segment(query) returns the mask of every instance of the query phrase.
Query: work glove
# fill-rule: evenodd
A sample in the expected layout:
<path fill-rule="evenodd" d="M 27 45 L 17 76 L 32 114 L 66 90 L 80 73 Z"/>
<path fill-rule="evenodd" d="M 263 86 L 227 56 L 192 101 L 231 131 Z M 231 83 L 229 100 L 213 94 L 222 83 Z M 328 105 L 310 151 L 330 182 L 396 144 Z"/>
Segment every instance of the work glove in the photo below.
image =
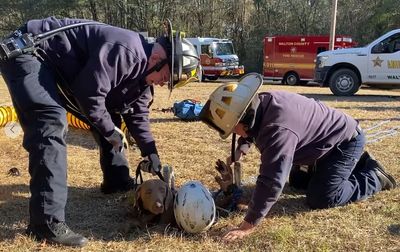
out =
<path fill-rule="evenodd" d="M 236 162 L 240 160 L 242 156 L 247 154 L 250 149 L 251 145 L 252 144 L 247 142 L 239 145 L 238 145 L 236 149 L 235 150 L 235 160 L 232 161 L 232 156 L 228 156 L 226 161 L 228 166 L 229 166 L 234 162 Z"/>
<path fill-rule="evenodd" d="M 219 159 L 216 162 L 216 164 L 215 169 L 219 172 L 220 176 L 219 175 L 215 176 L 215 181 L 219 184 L 220 188 L 224 193 L 229 194 L 231 190 L 233 183 L 233 175 L 232 168 Z"/>
<path fill-rule="evenodd" d="M 152 175 L 156 175 L 157 173 L 161 171 L 162 166 L 158 155 L 154 153 L 152 153 L 143 159 L 140 164 L 140 168 L 142 171 L 151 173 Z"/>
<path fill-rule="evenodd" d="M 113 132 L 110 136 L 106 137 L 105 137 L 108 142 L 113 145 L 114 150 L 117 152 L 121 152 L 128 147 L 127 139 L 126 139 L 125 135 L 119 128 L 115 127 Z"/>

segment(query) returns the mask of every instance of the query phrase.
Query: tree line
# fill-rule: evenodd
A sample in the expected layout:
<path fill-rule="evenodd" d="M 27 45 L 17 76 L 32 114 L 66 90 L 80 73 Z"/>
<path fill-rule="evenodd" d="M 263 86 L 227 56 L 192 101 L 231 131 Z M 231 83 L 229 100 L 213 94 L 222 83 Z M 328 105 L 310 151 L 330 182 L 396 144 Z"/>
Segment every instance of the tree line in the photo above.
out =
<path fill-rule="evenodd" d="M 281 35 L 329 35 L 332 0 L 12 0 L 0 0 L 0 35 L 6 35 L 30 19 L 38 19 L 50 16 L 80 18 L 89 19 L 106 23 L 129 29 L 148 32 L 149 36 L 156 36 L 160 34 L 162 21 L 166 18 L 171 19 L 175 30 L 185 31 L 188 37 L 201 36 L 227 38 L 232 39 L 242 64 L 244 64 L 246 71 L 256 71 L 261 73 L 262 67 L 262 45 L 264 36 Z M 338 7 L 336 34 L 350 35 L 361 45 L 366 44 L 384 33 L 392 29 L 400 28 L 400 15 L 399 0 L 338 0 Z"/>

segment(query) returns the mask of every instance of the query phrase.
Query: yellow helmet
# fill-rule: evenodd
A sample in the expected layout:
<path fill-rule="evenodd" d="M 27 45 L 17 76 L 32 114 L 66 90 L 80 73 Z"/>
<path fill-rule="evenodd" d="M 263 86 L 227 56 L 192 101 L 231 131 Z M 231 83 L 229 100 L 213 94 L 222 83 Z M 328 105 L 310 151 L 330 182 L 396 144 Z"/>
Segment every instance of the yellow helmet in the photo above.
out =
<path fill-rule="evenodd" d="M 263 82 L 263 79 L 261 75 L 257 73 L 249 73 L 241 78 L 237 84 L 229 83 L 219 86 L 210 96 L 208 101 L 207 101 L 200 114 L 200 119 L 212 128 L 218 131 L 222 139 L 226 139 L 232 132 L 234 128 L 242 118 Z"/>

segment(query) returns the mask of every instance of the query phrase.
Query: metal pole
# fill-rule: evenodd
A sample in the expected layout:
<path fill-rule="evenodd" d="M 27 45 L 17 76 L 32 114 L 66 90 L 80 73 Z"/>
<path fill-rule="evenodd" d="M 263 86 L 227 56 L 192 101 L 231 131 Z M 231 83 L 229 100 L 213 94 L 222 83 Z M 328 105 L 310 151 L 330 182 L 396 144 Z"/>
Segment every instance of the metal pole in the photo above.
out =
<path fill-rule="evenodd" d="M 338 0 L 332 0 L 332 4 L 331 21 L 330 35 L 329 50 L 333 50 L 334 48 L 335 40 L 335 36 L 336 22 L 337 6 Z"/>

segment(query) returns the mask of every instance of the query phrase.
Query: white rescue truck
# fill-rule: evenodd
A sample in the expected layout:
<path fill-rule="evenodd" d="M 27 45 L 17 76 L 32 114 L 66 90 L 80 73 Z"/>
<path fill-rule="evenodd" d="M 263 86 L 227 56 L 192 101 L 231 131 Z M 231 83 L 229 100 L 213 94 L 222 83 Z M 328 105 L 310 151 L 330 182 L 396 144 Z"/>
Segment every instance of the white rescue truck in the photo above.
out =
<path fill-rule="evenodd" d="M 340 49 L 331 51 L 326 51 L 318 54 L 316 60 L 316 66 L 315 70 L 314 81 L 323 86 L 329 86 L 334 95 L 345 96 L 350 96 L 356 93 L 362 84 L 366 84 L 370 86 L 387 86 L 400 85 L 400 29 L 396 29 L 385 34 L 366 46 L 361 48 Z"/>
<path fill-rule="evenodd" d="M 228 39 L 210 38 L 206 38 L 198 37 L 196 38 L 187 38 L 195 47 L 197 51 L 200 58 L 201 71 L 199 71 L 199 79 L 203 80 L 207 79 L 211 80 L 215 80 L 222 76 L 240 76 L 244 74 L 244 66 L 239 64 L 239 59 L 234 49 L 232 41 Z"/>

